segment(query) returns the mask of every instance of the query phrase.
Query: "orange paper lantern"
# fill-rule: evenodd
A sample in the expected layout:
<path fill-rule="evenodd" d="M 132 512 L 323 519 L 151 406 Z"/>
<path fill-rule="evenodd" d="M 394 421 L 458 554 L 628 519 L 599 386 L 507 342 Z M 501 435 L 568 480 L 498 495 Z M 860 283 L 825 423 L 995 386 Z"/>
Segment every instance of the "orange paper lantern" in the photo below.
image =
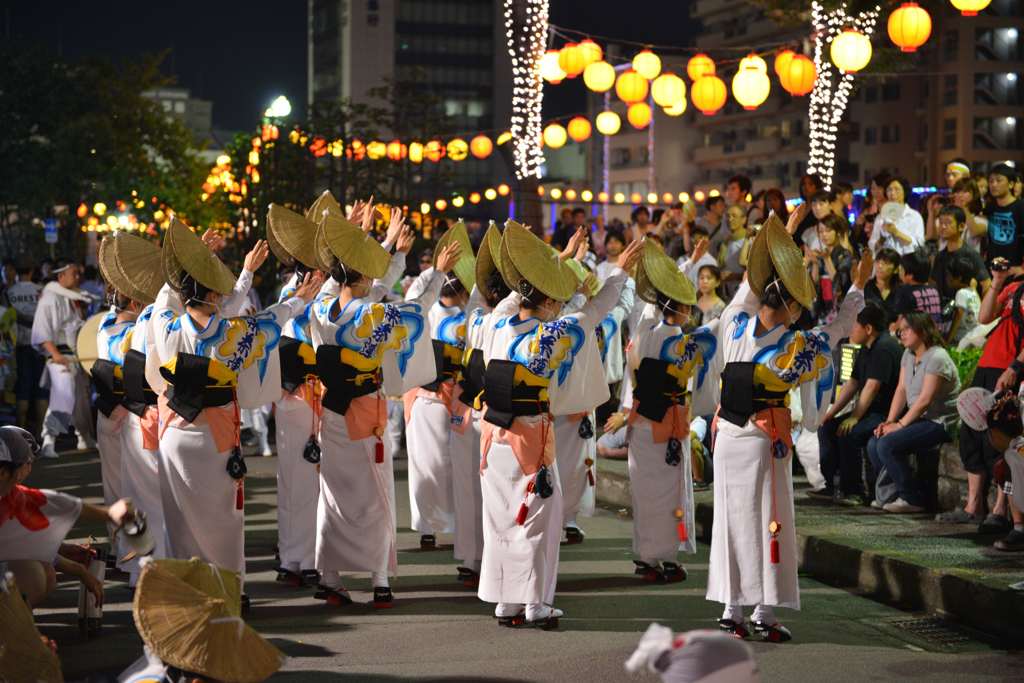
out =
<path fill-rule="evenodd" d="M 487 158 L 493 152 L 493 144 L 491 140 L 488 136 L 482 134 L 474 137 L 470 143 L 470 150 L 474 157 L 481 159 Z"/>
<path fill-rule="evenodd" d="M 633 104 L 646 99 L 649 89 L 648 81 L 642 76 L 634 70 L 630 69 L 620 74 L 617 79 L 615 87 L 616 93 L 621 100 L 627 104 Z"/>
<path fill-rule="evenodd" d="M 423 154 L 426 159 L 436 163 L 440 161 L 446 155 L 446 149 L 444 144 L 440 141 L 436 140 L 431 140 L 424 147 Z"/>
<path fill-rule="evenodd" d="M 597 43 L 588 38 L 579 43 L 578 48 L 583 57 L 585 65 L 589 65 L 597 62 L 603 60 L 603 50 Z"/>
<path fill-rule="evenodd" d="M 580 143 L 588 139 L 592 133 L 592 126 L 587 118 L 580 116 L 576 116 L 568 122 L 567 129 L 569 137 L 575 142 Z"/>
<path fill-rule="evenodd" d="M 721 79 L 713 75 L 705 75 L 698 79 L 691 88 L 691 98 L 695 106 L 705 115 L 713 115 L 724 106 L 726 99 L 726 86 Z"/>
<path fill-rule="evenodd" d="M 583 74 L 584 84 L 591 90 L 595 92 L 607 92 L 615 83 L 615 70 L 609 63 L 602 61 L 597 61 L 587 66 Z"/>
<path fill-rule="evenodd" d="M 645 128 L 651 121 L 652 114 L 650 106 L 644 102 L 640 102 L 630 105 L 627 111 L 627 119 L 634 128 L 641 129 Z"/>
<path fill-rule="evenodd" d="M 687 64 L 687 74 L 692 82 L 695 82 L 704 76 L 715 74 L 715 63 L 709 56 L 703 53 L 699 53 L 690 59 Z"/>
<path fill-rule="evenodd" d="M 987 7 L 991 2 L 991 0 L 950 0 L 953 7 L 960 11 L 963 16 L 976 16 L 979 12 Z"/>
<path fill-rule="evenodd" d="M 915 2 L 906 2 L 890 14 L 887 24 L 888 34 L 893 43 L 900 47 L 903 52 L 913 52 L 927 41 L 931 33 L 932 23 L 929 13 Z"/>
<path fill-rule="evenodd" d="M 793 96 L 803 96 L 808 94 L 813 90 L 817 75 L 815 65 L 811 59 L 803 55 L 794 55 L 780 75 L 780 81 L 783 88 Z"/>
<path fill-rule="evenodd" d="M 871 39 L 863 33 L 853 29 L 847 29 L 832 39 L 830 50 L 831 59 L 838 69 L 845 73 L 854 73 L 861 70 L 869 63 L 872 53 Z"/>
<path fill-rule="evenodd" d="M 795 51 L 791 49 L 785 49 L 777 54 L 773 65 L 777 76 L 782 79 L 784 73 L 792 60 L 796 55 Z"/>
<path fill-rule="evenodd" d="M 577 43 L 568 43 L 559 50 L 559 57 L 558 64 L 569 78 L 574 78 L 582 73 L 586 66 L 585 55 Z"/>
<path fill-rule="evenodd" d="M 398 140 L 394 140 L 387 144 L 387 157 L 393 161 L 402 161 L 407 155 L 407 146 L 403 144 Z"/>
<path fill-rule="evenodd" d="M 675 74 L 666 72 L 656 78 L 652 84 L 651 89 L 652 97 L 655 103 L 662 107 L 668 108 L 674 106 L 679 102 L 685 100 L 686 92 L 685 82 Z"/>

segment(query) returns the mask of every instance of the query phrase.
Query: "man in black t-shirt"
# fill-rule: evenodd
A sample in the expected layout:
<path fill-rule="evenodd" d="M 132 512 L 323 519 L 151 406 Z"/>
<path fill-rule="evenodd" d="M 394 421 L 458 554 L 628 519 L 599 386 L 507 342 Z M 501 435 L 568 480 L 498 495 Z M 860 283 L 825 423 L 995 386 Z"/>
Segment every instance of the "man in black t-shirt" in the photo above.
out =
<path fill-rule="evenodd" d="M 1013 196 L 1011 189 L 1018 176 L 1017 170 L 1007 164 L 998 164 L 990 171 L 988 189 L 991 200 L 985 208 L 984 213 L 988 220 L 987 257 L 989 261 L 998 257 L 1006 258 L 1014 268 L 1021 266 L 1024 259 L 1024 201 Z"/>
<path fill-rule="evenodd" d="M 856 357 L 850 380 L 843 385 L 839 395 L 826 414 L 824 421 L 818 432 L 821 466 L 826 482 L 824 490 L 809 493 L 814 497 L 832 499 L 836 497 L 834 482 L 837 471 L 839 475 L 839 497 L 842 502 L 861 505 L 865 503 L 862 473 L 862 452 L 877 426 L 885 421 L 898 383 L 903 348 L 887 331 L 886 312 L 874 302 L 868 302 L 858 314 L 850 336 L 850 342 L 862 345 Z M 856 397 L 852 411 L 840 417 L 835 417 Z"/>
<path fill-rule="evenodd" d="M 943 325 L 941 297 L 937 288 L 927 282 L 932 268 L 927 255 L 922 248 L 901 256 L 901 277 L 903 284 L 895 289 L 892 295 L 892 310 L 897 316 L 916 311 L 929 313 L 939 330 L 944 334 L 948 331 L 948 325 Z"/>

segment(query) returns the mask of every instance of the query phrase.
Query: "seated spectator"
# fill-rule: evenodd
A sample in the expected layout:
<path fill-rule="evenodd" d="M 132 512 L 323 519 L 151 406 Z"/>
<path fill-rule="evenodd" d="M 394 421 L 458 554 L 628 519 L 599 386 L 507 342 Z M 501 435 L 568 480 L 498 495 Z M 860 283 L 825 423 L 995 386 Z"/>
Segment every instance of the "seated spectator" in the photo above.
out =
<path fill-rule="evenodd" d="M 934 258 L 930 278 L 938 290 L 943 302 L 951 301 L 959 288 L 947 281 L 948 264 L 955 255 L 962 255 L 971 265 L 968 285 L 973 278 L 980 287 L 983 295 L 991 284 L 990 276 L 981 255 L 973 248 L 965 244 L 963 237 L 965 224 L 967 218 L 963 209 L 955 206 L 948 206 L 941 209 L 938 215 L 939 234 L 943 245 Z"/>
<path fill-rule="evenodd" d="M 894 513 L 914 513 L 924 511 L 924 495 L 921 484 L 912 471 L 909 462 L 909 455 L 925 453 L 948 441 L 947 427 L 956 415 L 956 398 L 960 388 L 957 367 L 942 345 L 942 339 L 931 317 L 924 312 L 912 312 L 900 317 L 898 324 L 898 334 L 905 351 L 902 357 L 898 383 L 885 421 L 877 427 L 868 444 L 868 455 L 878 480 L 873 506 Z M 893 493 L 887 493 L 883 468 L 894 489 Z"/>
<path fill-rule="evenodd" d="M 903 350 L 899 342 L 888 333 L 888 324 L 885 311 L 874 302 L 868 302 L 858 314 L 850 336 L 850 341 L 861 346 L 856 357 L 851 377 L 843 386 L 837 398 L 826 414 L 818 433 L 822 472 L 825 478 L 825 489 L 808 493 L 817 497 L 831 500 L 836 497 L 835 476 L 839 476 L 838 497 L 844 502 L 861 505 L 866 502 L 862 474 L 862 450 L 871 438 L 876 428 L 886 420 L 899 380 L 900 366 Z M 850 401 L 854 401 L 852 411 L 840 415 Z"/>
<path fill-rule="evenodd" d="M 699 268 L 697 285 L 698 293 L 697 307 L 700 314 L 700 324 L 705 325 L 720 317 L 726 305 L 725 301 L 719 295 L 719 288 L 721 284 L 721 272 L 715 265 L 704 265 Z"/>
<path fill-rule="evenodd" d="M 66 557 L 70 548 L 63 545 L 64 537 L 79 518 L 97 522 L 107 522 L 119 527 L 134 515 L 131 501 L 124 499 L 115 502 L 109 509 L 85 503 L 79 498 L 55 491 L 34 489 L 21 485 L 31 472 L 36 446 L 34 439 L 24 430 L 12 426 L 0 427 L 0 541 L 0 576 L 5 571 L 12 571 L 30 607 L 38 606 L 56 587 L 55 568 L 79 578 L 101 603 L 103 590 L 101 584 L 80 564 Z"/>
<path fill-rule="evenodd" d="M 893 294 L 900 285 L 899 273 L 900 261 L 900 255 L 892 249 L 883 249 L 876 254 L 874 277 L 865 287 L 865 301 L 874 301 L 886 311 L 888 324 L 892 324 L 897 316 L 893 307 L 894 300 Z"/>
<path fill-rule="evenodd" d="M 1024 374 L 1024 355 L 1020 343 L 1024 336 L 1024 289 L 1021 278 L 1011 278 L 1008 261 L 997 261 L 993 264 L 992 285 L 983 298 L 978 318 L 980 324 L 998 323 L 988 335 L 975 371 L 971 386 L 990 390 L 1017 389 Z M 992 446 L 984 432 L 975 430 L 963 423 L 958 436 L 960 458 L 968 476 L 968 495 L 963 507 L 937 516 L 937 521 L 960 524 L 979 524 L 978 531 L 982 534 L 1005 534 L 1010 530 L 1005 493 L 998 487 L 995 506 L 985 515 L 994 466 L 1001 454 Z"/>
<path fill-rule="evenodd" d="M 917 311 L 929 314 L 937 326 L 941 331 L 943 324 L 941 298 L 936 287 L 928 283 L 931 267 L 926 253 L 922 250 L 916 250 L 902 255 L 900 260 L 902 285 L 894 292 L 892 307 L 897 316 Z"/>
<path fill-rule="evenodd" d="M 973 285 L 977 264 L 970 255 L 961 251 L 955 254 L 946 266 L 946 282 L 957 291 L 949 304 L 944 315 L 948 321 L 949 329 L 946 335 L 947 346 L 956 347 L 966 335 L 970 333 L 977 325 L 982 301 Z"/>
<path fill-rule="evenodd" d="M 906 203 L 911 197 L 911 186 L 906 179 L 898 177 L 890 180 L 886 188 L 886 201 L 876 218 L 868 246 L 875 252 L 882 248 L 891 248 L 902 254 L 907 254 L 925 245 L 924 222 L 920 214 Z M 886 207 L 892 205 L 891 209 Z"/>
<path fill-rule="evenodd" d="M 853 188 L 851 184 L 844 182 L 833 183 L 831 197 L 831 207 L 833 212 L 838 216 L 848 221 L 848 211 L 853 203 Z"/>

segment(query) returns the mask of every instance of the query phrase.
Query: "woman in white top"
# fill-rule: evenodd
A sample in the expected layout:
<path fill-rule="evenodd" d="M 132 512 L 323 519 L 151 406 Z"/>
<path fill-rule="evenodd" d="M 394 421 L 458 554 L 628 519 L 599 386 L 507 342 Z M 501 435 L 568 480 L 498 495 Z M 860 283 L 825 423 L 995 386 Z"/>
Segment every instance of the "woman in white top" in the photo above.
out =
<path fill-rule="evenodd" d="M 898 177 L 890 180 L 886 188 L 886 201 L 875 220 L 874 226 L 869 242 L 869 246 L 874 254 L 883 248 L 892 248 L 900 254 L 910 253 L 925 243 L 925 230 L 923 216 L 907 204 L 911 194 L 911 186 L 906 179 Z"/>

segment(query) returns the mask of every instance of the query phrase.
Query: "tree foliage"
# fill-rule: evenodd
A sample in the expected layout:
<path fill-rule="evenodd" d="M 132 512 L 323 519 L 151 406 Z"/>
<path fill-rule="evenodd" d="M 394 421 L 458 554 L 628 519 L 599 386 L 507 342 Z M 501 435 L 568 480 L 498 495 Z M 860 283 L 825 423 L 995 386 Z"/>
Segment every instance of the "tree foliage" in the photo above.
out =
<path fill-rule="evenodd" d="M 74 209 L 81 203 L 128 201 L 135 197 L 145 205 L 131 208 L 141 221 L 151 221 L 153 211 L 163 204 L 197 225 L 212 221 L 214 208 L 201 202 L 198 191 L 207 170 L 197 155 L 196 144 L 183 124 L 167 115 L 155 100 L 143 96 L 143 92 L 169 84 L 160 71 L 163 54 L 120 64 L 99 58 L 69 63 L 47 52 L 9 47 L 0 51 L 5 68 L 0 71 L 0 123 L 5 134 L 0 137 L 0 251 L 10 254 L 22 252 L 39 253 L 43 248 L 39 222 L 45 218 L 57 217 L 61 232 L 60 251 L 78 254 L 84 245 Z"/>

